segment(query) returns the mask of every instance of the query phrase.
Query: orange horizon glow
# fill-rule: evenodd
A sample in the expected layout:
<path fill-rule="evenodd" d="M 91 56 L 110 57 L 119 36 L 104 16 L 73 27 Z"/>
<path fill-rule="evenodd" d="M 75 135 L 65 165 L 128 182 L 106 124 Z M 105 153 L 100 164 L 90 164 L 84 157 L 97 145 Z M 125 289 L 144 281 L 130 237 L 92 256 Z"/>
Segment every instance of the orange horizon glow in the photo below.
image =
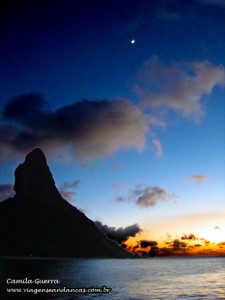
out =
<path fill-rule="evenodd" d="M 131 252 L 141 254 L 150 254 L 153 256 L 163 256 L 172 255 L 195 256 L 199 255 L 225 256 L 225 215 L 223 212 L 219 213 L 213 213 L 203 214 L 205 215 L 200 214 L 179 216 L 172 218 L 148 221 L 144 224 L 145 226 L 142 231 L 138 233 L 135 237 L 131 237 L 124 243 L 124 247 Z M 141 247 L 141 241 L 150 241 L 150 246 L 146 247 Z M 153 241 L 157 242 L 156 246 L 153 245 Z"/>
<path fill-rule="evenodd" d="M 140 255 L 161 256 L 225 256 L 225 235 L 223 235 L 223 231 L 218 226 L 213 232 L 217 230 L 218 232 L 214 239 L 210 240 L 206 237 L 211 237 L 211 231 L 203 237 L 200 237 L 192 233 L 188 234 L 184 234 L 183 236 L 173 238 L 168 233 L 167 240 L 154 240 L 147 239 L 145 234 L 141 233 L 138 237 L 131 237 L 122 245 L 129 251 Z M 141 247 L 143 241 L 145 242 L 149 242 L 150 246 Z M 156 243 L 156 245 L 152 244 Z"/>

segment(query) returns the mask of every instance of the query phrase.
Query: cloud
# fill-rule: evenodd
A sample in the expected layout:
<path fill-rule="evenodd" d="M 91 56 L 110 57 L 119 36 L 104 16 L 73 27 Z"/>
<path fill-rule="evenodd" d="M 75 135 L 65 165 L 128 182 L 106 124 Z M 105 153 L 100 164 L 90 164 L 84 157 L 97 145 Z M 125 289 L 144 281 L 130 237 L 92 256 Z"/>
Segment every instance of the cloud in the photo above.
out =
<path fill-rule="evenodd" d="M 186 253 L 186 251 L 195 248 L 194 244 L 193 246 L 193 242 L 195 242 L 199 240 L 203 240 L 197 237 L 192 233 L 188 234 L 184 234 L 179 238 L 172 239 L 170 235 L 167 235 L 167 240 L 164 241 L 165 244 L 169 246 L 165 248 L 171 250 L 168 250 L 168 253 L 165 252 L 164 254 L 175 254 L 176 251 L 182 251 L 184 255 L 184 253 Z M 164 252 L 164 251 L 161 247 L 162 252 Z M 166 249 L 165 251 L 167 251 Z"/>
<path fill-rule="evenodd" d="M 180 239 L 176 239 L 172 242 L 172 246 L 174 250 L 175 251 L 180 250 L 186 248 L 187 244 L 186 243 L 179 240 Z"/>
<path fill-rule="evenodd" d="M 10 184 L 0 184 L 0 202 L 8 198 L 13 196 L 15 193 L 14 189 L 14 185 Z"/>
<path fill-rule="evenodd" d="M 165 201 L 169 199 L 169 196 L 165 190 L 159 187 L 155 187 L 149 188 L 148 187 L 144 189 L 136 189 L 135 192 L 138 197 L 137 196 L 136 204 L 140 206 L 141 207 L 152 207 L 156 205 L 159 202 Z"/>
<path fill-rule="evenodd" d="M 59 190 L 59 191 L 62 197 L 69 202 L 72 202 L 74 197 L 76 194 L 75 192 L 69 191 L 64 191 L 60 189 Z"/>
<path fill-rule="evenodd" d="M 113 183 L 112 186 L 112 188 L 118 190 L 116 189 L 120 189 L 124 186 L 122 184 L 118 183 Z"/>
<path fill-rule="evenodd" d="M 69 202 L 70 202 L 74 199 L 73 198 L 76 194 L 76 193 L 72 191 L 68 191 L 68 189 L 75 188 L 80 184 L 80 180 L 76 180 L 71 183 L 65 182 L 59 187 L 59 191 L 62 197 L 68 201 Z"/>
<path fill-rule="evenodd" d="M 149 187 L 145 185 L 141 184 L 134 186 L 134 188 L 129 193 L 128 197 L 121 196 L 117 197 L 117 202 L 132 202 L 139 206 L 144 208 L 153 207 L 158 203 L 167 201 L 171 199 L 177 198 L 177 195 L 173 194 L 168 194 L 165 190 L 161 188 L 156 186 L 152 187 Z"/>
<path fill-rule="evenodd" d="M 197 240 L 198 238 L 192 233 L 190 234 L 185 234 L 180 238 L 183 240 Z"/>
<path fill-rule="evenodd" d="M 143 240 L 139 241 L 139 243 L 141 248 L 145 248 L 155 246 L 157 246 L 158 242 L 157 244 L 157 241 Z"/>
<path fill-rule="evenodd" d="M 101 231 L 105 233 L 108 238 L 113 240 L 119 243 L 120 244 L 124 242 L 130 238 L 128 237 L 134 237 L 139 233 L 142 231 L 138 224 L 134 224 L 126 227 L 124 228 L 121 227 L 117 229 L 114 227 L 110 227 L 106 225 L 103 225 L 101 222 L 97 221 L 96 220 L 96 225 Z"/>
<path fill-rule="evenodd" d="M 135 202 L 138 206 L 147 208 L 148 207 L 154 207 L 157 203 L 167 201 L 171 198 L 172 198 L 176 197 L 173 195 L 169 195 L 165 190 L 161 188 L 156 186 L 152 187 L 143 187 L 141 184 L 140 186 L 136 186 L 134 190 L 133 191 L 133 197 L 136 197 Z"/>
<path fill-rule="evenodd" d="M 154 116 L 149 114 L 147 117 L 148 122 L 149 124 L 154 126 L 156 127 L 165 128 L 166 126 L 166 121 L 162 119 L 162 116 Z"/>
<path fill-rule="evenodd" d="M 153 139 L 152 142 L 154 146 L 155 144 L 156 150 L 156 155 L 159 157 L 163 156 L 163 151 L 160 141 L 157 139 Z"/>
<path fill-rule="evenodd" d="M 125 202 L 128 200 L 126 198 L 122 196 L 118 196 L 116 199 L 117 202 Z"/>
<path fill-rule="evenodd" d="M 202 247 L 202 245 L 200 244 L 195 244 L 194 247 L 197 248 Z"/>
<path fill-rule="evenodd" d="M 205 247 L 206 246 L 210 244 L 210 241 L 205 239 L 206 238 L 200 238 L 201 241 L 204 242 Z"/>
<path fill-rule="evenodd" d="M 0 133 L 1 135 L 0 149 L 0 154 L 5 156 L 14 155 L 18 152 L 24 154 L 36 147 L 40 147 L 47 151 L 53 152 L 57 149 L 63 149 L 67 148 L 78 160 L 86 162 L 95 159 L 102 158 L 122 149 L 135 149 L 141 151 L 145 145 L 145 137 L 148 130 L 148 123 L 143 113 L 135 106 L 128 101 L 119 99 L 111 100 L 82 100 L 62 107 L 54 111 L 49 110 L 49 105 L 40 94 L 26 94 L 12 99 L 3 109 L 1 117 Z"/>
<path fill-rule="evenodd" d="M 191 175 L 190 178 L 192 180 L 199 185 L 203 184 L 207 179 L 208 177 L 206 175 L 196 174 L 195 175 Z"/>
<path fill-rule="evenodd" d="M 214 226 L 215 231 L 216 230 L 220 230 L 222 228 L 219 226 Z"/>
<path fill-rule="evenodd" d="M 78 179 L 72 182 L 73 183 L 64 182 L 62 186 L 60 188 L 63 190 L 71 188 L 75 188 L 79 186 L 77 185 L 79 185 L 81 181 Z"/>
<path fill-rule="evenodd" d="M 217 66 L 208 61 L 187 63 L 173 63 L 169 65 L 164 65 L 157 56 L 154 56 L 145 63 L 138 76 L 138 81 L 134 88 L 134 90 L 144 104 L 153 109 L 158 109 L 166 111 L 171 110 L 178 113 L 184 117 L 195 119 L 196 121 L 204 114 L 204 106 L 202 102 L 203 97 L 211 94 L 214 87 L 218 85 L 224 85 L 224 67 L 221 65 Z"/>

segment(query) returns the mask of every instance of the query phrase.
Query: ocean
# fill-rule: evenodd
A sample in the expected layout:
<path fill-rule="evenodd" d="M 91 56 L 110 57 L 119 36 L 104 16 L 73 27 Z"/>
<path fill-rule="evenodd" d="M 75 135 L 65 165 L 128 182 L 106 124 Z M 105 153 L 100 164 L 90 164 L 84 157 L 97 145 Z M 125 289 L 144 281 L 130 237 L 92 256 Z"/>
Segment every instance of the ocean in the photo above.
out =
<path fill-rule="evenodd" d="M 0 259 L 0 299 L 86 299 L 131 300 L 160 299 L 164 300 L 173 299 L 202 299 L 206 300 L 211 299 L 225 299 L 225 258 L 219 257 L 181 257 L 159 258 L 130 259 L 16 259 Z"/>

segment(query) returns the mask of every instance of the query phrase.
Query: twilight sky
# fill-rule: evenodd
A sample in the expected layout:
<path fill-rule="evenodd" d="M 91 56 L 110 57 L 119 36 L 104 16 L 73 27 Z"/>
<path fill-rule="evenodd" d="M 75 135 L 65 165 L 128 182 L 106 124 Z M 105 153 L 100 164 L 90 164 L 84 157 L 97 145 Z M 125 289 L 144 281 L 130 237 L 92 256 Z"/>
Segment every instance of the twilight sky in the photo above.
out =
<path fill-rule="evenodd" d="M 224 0 L 156 0 L 71 1 L 67 0 L 11 1 L 4 3 L 0 13 L 0 101 L 1 105 L 0 126 L 0 166 L 0 196 L 2 200 L 13 194 L 14 170 L 28 152 L 37 147 L 43 148 L 58 188 L 66 199 L 107 230 L 119 234 L 119 241 L 126 241 L 121 236 L 136 236 L 129 239 L 129 244 L 141 250 L 161 245 L 175 249 L 184 249 L 201 253 L 216 250 L 225 253 L 224 124 L 225 4 Z"/>

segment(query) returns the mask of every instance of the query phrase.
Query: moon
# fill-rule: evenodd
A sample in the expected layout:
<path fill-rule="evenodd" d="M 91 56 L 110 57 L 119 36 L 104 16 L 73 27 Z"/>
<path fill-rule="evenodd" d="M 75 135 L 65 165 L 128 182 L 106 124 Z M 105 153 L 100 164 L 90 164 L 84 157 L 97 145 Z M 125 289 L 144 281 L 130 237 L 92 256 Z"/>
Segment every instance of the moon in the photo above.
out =
<path fill-rule="evenodd" d="M 133 44 L 135 43 L 135 39 L 132 39 L 130 43 Z"/>

